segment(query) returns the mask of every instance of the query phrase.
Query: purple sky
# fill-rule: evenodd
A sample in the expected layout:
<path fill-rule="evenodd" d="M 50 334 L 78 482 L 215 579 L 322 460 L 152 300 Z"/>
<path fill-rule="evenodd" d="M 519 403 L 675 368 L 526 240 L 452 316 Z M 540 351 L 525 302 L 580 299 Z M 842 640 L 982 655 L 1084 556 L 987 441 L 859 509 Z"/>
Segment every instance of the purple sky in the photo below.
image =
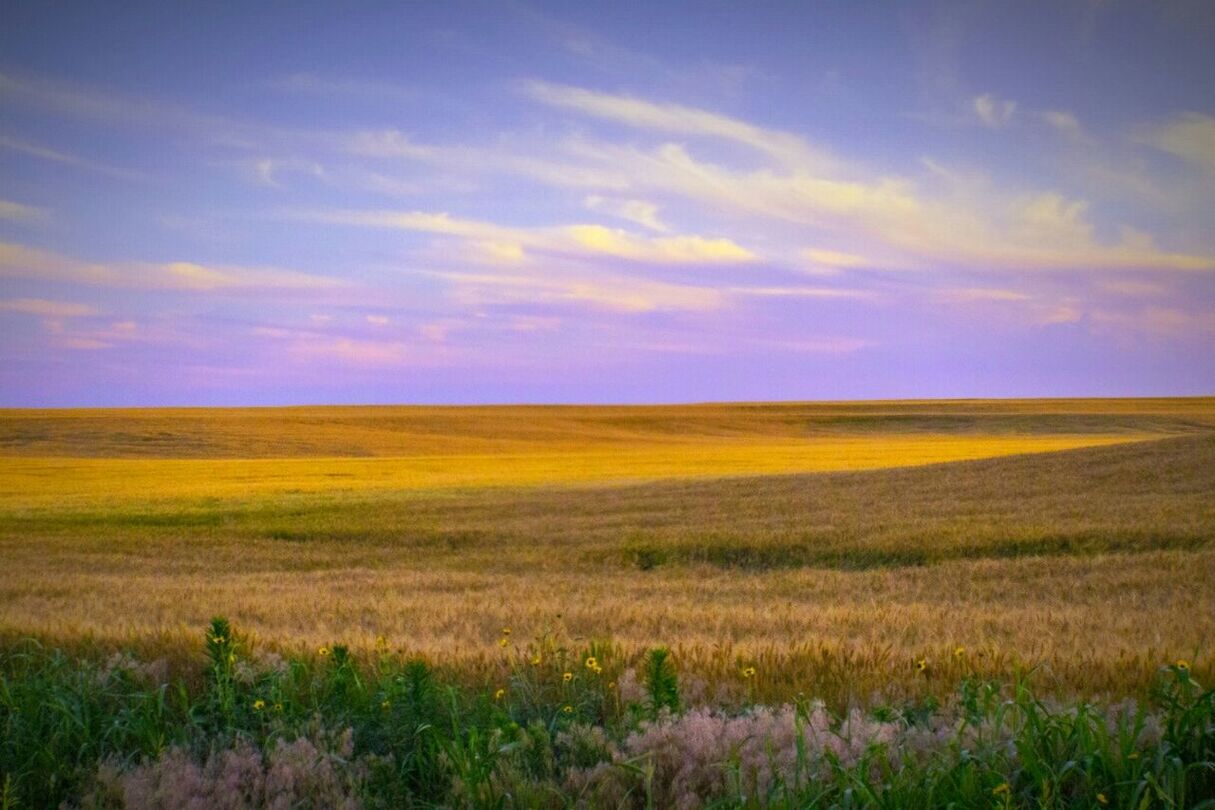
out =
<path fill-rule="evenodd" d="M 76 4 L 14 0 L 4 5 L 0 42 L 0 405 L 261 404 L 364 402 L 608 402 L 906 397 L 1215 394 L 1215 6 L 1208 2 L 875 3 L 639 3 L 229 4 Z"/>

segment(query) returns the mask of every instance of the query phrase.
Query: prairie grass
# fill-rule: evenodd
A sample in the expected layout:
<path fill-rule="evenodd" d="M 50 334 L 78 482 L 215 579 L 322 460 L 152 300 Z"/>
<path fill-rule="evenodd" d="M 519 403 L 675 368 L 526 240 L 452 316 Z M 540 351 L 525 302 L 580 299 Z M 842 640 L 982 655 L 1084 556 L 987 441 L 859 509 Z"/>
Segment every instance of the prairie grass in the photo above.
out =
<path fill-rule="evenodd" d="M 194 628 L 219 611 L 228 614 L 263 644 L 291 653 L 341 637 L 355 650 L 369 650 L 377 637 L 475 678 L 495 667 L 497 630 L 507 624 L 528 635 L 548 628 L 614 645 L 625 657 L 661 643 L 706 682 L 734 683 L 739 660 L 758 662 L 754 689 L 767 700 L 792 700 L 800 682 L 774 673 L 808 671 L 820 697 L 841 703 L 877 690 L 923 695 L 949 689 L 951 680 L 973 670 L 991 676 L 1032 668 L 1039 687 L 1060 693 L 1142 695 L 1161 662 L 1187 657 L 1201 674 L 1210 668 L 1215 614 L 1215 399 L 1165 400 L 682 406 L 669 408 L 279 409 L 3 413 L 0 432 L 8 456 L 0 459 L 0 635 L 10 643 L 31 636 L 73 651 L 137 648 L 155 656 L 182 657 Z M 916 465 L 981 451 L 1001 457 Z M 310 458 L 344 448 L 360 458 Z M 933 678 L 913 670 L 922 657 L 931 660 Z M 836 471 L 787 473 L 799 463 Z M 964 670 L 952 654 L 959 646 L 968 651 Z M 247 458 L 224 458 L 243 446 Z"/>

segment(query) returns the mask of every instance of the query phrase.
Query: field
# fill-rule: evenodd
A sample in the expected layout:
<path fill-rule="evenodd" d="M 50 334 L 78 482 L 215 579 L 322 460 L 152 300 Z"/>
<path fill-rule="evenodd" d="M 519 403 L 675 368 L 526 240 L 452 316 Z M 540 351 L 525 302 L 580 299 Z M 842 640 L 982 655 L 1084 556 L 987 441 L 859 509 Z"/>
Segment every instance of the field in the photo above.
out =
<path fill-rule="evenodd" d="M 507 682 L 520 657 L 557 638 L 564 649 L 594 650 L 618 674 L 643 668 L 648 648 L 667 645 L 684 686 L 734 706 L 820 699 L 835 711 L 887 701 L 950 700 L 964 679 L 1021 679 L 1041 695 L 1109 700 L 1147 697 L 1163 666 L 1184 659 L 1186 677 L 1209 682 L 1215 666 L 1215 399 L 914 402 L 608 407 L 193 409 L 134 411 L 8 411 L 0 413 L 0 644 L 12 652 L 30 640 L 99 662 L 117 649 L 166 662 L 190 681 L 201 677 L 200 632 L 215 614 L 226 615 L 255 647 L 307 660 L 336 643 L 364 662 L 390 651 L 402 661 L 419 655 L 446 678 L 476 691 Z"/>
<path fill-rule="evenodd" d="M 837 652 L 873 679 L 906 678 L 907 661 L 964 647 L 1001 662 L 1048 663 L 1051 675 L 1071 687 L 1135 691 L 1162 660 L 1210 655 L 1215 618 L 1215 399 L 1174 400 L 727 405 L 629 408 L 385 408 L 5 412 L 0 424 L 0 628 L 10 637 L 33 635 L 58 642 L 171 644 L 222 612 L 270 644 L 309 649 L 337 639 L 365 649 L 379 636 L 440 661 L 474 662 L 494 655 L 498 629 L 508 624 L 524 635 L 559 626 L 575 637 L 609 639 L 631 649 L 661 643 L 677 647 L 688 666 L 733 668 L 734 656 L 771 660 L 771 690 L 781 692 L 778 660 Z"/>

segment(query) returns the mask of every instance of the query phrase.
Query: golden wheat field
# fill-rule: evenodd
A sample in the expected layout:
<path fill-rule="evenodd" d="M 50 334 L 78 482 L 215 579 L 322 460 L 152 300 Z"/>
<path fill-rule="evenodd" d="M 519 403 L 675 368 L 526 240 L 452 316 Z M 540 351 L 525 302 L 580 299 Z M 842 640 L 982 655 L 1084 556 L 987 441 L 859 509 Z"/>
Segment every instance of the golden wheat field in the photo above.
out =
<path fill-rule="evenodd" d="M 71 648 L 129 646 L 166 653 L 191 647 L 200 626 L 220 612 L 270 646 L 304 649 L 338 640 L 369 649 L 378 637 L 472 677 L 500 662 L 502 626 L 521 639 L 544 632 L 614 643 L 623 656 L 657 643 L 670 645 L 684 669 L 710 682 L 729 679 L 743 660 L 761 672 L 752 688 L 772 697 L 811 687 L 838 695 L 883 689 L 930 690 L 967 672 L 1003 673 L 1034 666 L 1035 678 L 1063 691 L 1135 693 L 1162 663 L 1184 657 L 1202 674 L 1215 667 L 1215 398 L 1185 399 L 904 402 L 617 407 L 417 407 L 0 411 L 0 631 L 8 642 L 31 636 Z M 923 657 L 931 663 L 925 675 L 910 665 Z"/>

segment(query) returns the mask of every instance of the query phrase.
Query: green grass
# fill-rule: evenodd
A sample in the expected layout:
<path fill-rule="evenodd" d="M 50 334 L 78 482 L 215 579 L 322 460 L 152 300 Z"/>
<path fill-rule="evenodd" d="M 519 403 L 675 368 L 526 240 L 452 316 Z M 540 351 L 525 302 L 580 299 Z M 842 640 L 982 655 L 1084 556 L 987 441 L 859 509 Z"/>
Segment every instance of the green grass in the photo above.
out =
<path fill-rule="evenodd" d="M 637 661 L 618 660 L 609 646 L 572 644 L 550 635 L 519 643 L 504 631 L 502 664 L 494 681 L 473 685 L 383 647 L 362 657 L 337 644 L 286 661 L 265 659 L 222 618 L 208 628 L 194 666 L 169 676 L 127 655 L 104 662 L 74 659 L 31 642 L 0 655 L 0 802 L 3 808 L 74 806 L 178 806 L 192 800 L 216 807 L 240 797 L 241 806 L 331 806 L 341 800 L 371 807 L 666 807 L 680 801 L 715 807 L 1077 807 L 1194 808 L 1215 806 L 1215 693 L 1199 684 L 1183 661 L 1162 668 L 1150 700 L 1135 706 L 1043 701 L 1022 681 L 1000 682 L 964 677 L 947 701 L 882 702 L 833 711 L 805 698 L 775 710 L 744 699 L 726 704 L 686 696 L 677 658 L 660 649 Z"/>

